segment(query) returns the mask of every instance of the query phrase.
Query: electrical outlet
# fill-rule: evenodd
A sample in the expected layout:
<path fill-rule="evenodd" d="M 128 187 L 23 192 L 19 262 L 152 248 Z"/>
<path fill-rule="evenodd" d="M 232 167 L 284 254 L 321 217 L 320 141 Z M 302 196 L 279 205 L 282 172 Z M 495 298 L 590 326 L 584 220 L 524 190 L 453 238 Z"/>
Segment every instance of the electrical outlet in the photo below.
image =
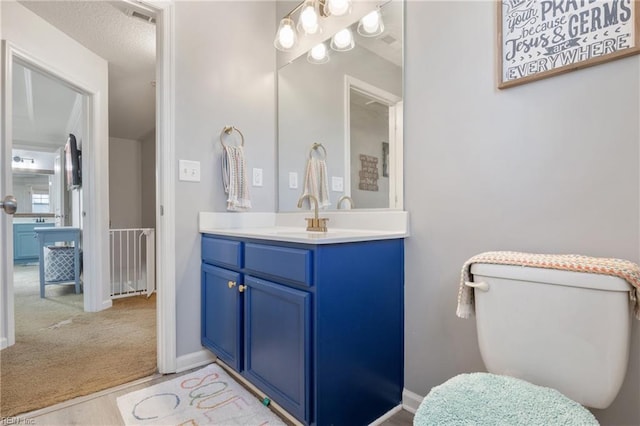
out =
<path fill-rule="evenodd" d="M 298 173 L 296 172 L 289 172 L 289 188 L 292 189 L 297 189 L 298 187 Z"/>
<path fill-rule="evenodd" d="M 263 169 L 259 168 L 253 168 L 253 186 L 255 187 L 259 187 L 263 186 Z"/>
<path fill-rule="evenodd" d="M 332 191 L 337 192 L 343 192 L 344 190 L 343 178 L 341 177 L 332 176 L 331 183 L 332 187 Z"/>
<path fill-rule="evenodd" d="M 179 181 L 185 181 L 200 182 L 200 161 L 179 160 Z"/>

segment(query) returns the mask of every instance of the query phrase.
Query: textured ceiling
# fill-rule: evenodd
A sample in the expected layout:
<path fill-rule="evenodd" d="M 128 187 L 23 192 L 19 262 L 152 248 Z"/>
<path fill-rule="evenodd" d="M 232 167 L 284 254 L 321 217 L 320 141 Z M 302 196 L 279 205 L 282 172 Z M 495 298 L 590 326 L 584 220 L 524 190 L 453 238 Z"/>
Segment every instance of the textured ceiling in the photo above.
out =
<path fill-rule="evenodd" d="M 135 8 L 131 2 L 117 1 L 93 1 L 20 1 L 20 3 L 104 59 L 109 62 L 109 129 L 111 137 L 139 140 L 149 134 L 155 127 L 155 87 L 151 84 L 155 79 L 155 25 L 128 15 L 124 12 Z"/>

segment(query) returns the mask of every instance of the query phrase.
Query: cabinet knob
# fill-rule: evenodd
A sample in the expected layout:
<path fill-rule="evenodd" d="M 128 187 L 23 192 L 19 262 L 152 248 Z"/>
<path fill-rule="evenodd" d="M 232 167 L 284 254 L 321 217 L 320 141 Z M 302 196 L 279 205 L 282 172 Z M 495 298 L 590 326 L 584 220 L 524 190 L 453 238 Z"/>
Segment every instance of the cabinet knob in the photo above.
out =
<path fill-rule="evenodd" d="M 230 289 L 234 287 L 235 285 L 236 287 L 236 282 L 232 281 L 228 281 L 228 286 Z"/>
<path fill-rule="evenodd" d="M 244 292 L 247 287 L 248 286 L 242 285 L 241 284 L 238 288 L 238 291 L 242 293 L 243 292 Z"/>

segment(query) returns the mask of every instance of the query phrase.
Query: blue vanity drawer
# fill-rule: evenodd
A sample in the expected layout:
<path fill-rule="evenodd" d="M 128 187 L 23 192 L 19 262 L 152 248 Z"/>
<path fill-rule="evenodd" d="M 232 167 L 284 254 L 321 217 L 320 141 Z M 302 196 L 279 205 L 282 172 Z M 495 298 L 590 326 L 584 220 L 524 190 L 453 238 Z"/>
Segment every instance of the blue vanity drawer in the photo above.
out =
<path fill-rule="evenodd" d="M 312 286 L 312 251 L 302 249 L 251 243 L 245 243 L 245 269 L 259 273 L 265 274 L 271 277 L 292 280 L 308 286 Z"/>
<path fill-rule="evenodd" d="M 202 239 L 201 255 L 204 262 L 230 266 L 240 268 L 242 267 L 242 242 L 216 238 L 204 235 Z"/>

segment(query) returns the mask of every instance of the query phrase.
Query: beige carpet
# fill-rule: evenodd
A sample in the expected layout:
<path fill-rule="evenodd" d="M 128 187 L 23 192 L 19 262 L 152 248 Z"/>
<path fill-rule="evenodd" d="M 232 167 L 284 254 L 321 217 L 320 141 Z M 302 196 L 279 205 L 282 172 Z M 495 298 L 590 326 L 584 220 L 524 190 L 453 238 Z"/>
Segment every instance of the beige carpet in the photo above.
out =
<path fill-rule="evenodd" d="M 46 286 L 46 298 L 40 299 L 39 294 L 37 266 L 15 266 L 16 276 L 14 281 L 16 332 L 16 344 L 0 352 L 0 417 L 7 417 L 49 406 L 60 402 L 108 388 L 153 374 L 156 370 L 156 332 L 155 295 L 148 299 L 144 295 L 114 300 L 112 308 L 96 313 L 85 313 L 82 309 L 82 294 L 76 295 L 72 286 Z"/>

